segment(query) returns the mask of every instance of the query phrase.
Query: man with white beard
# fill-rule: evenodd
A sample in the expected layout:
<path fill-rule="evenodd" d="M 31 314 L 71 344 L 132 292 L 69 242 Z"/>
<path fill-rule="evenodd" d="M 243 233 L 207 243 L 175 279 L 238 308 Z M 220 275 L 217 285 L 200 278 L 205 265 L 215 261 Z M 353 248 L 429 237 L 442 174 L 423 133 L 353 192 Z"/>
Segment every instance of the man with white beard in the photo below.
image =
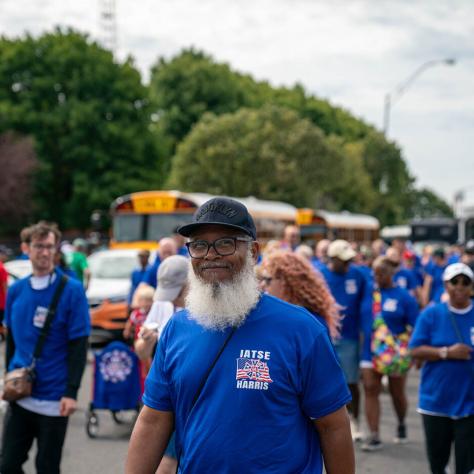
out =
<path fill-rule="evenodd" d="M 226 198 L 214 198 L 202 205 L 196 212 L 192 223 L 179 228 L 180 234 L 191 239 L 187 244 L 191 258 L 190 287 L 186 302 L 186 309 L 174 315 L 164 330 L 146 384 L 143 407 L 134 429 L 129 447 L 126 474 L 154 474 L 174 428 L 179 459 L 179 473 L 210 473 L 322 473 L 323 457 L 327 474 L 355 472 L 354 457 L 349 421 L 345 406 L 350 400 L 350 395 L 325 327 L 305 310 L 259 292 L 253 270 L 259 250 L 254 223 L 245 206 L 234 200 Z"/>

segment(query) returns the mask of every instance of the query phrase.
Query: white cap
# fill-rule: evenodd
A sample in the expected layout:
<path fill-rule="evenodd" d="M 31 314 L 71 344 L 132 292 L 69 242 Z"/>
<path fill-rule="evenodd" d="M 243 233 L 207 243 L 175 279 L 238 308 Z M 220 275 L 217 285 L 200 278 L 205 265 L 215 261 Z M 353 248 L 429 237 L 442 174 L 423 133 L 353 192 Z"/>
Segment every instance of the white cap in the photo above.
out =
<path fill-rule="evenodd" d="M 330 243 L 327 253 L 329 257 L 334 258 L 338 258 L 343 261 L 348 261 L 356 256 L 356 252 L 352 248 L 349 242 L 345 240 L 339 239 Z"/>
<path fill-rule="evenodd" d="M 179 255 L 174 255 L 166 258 L 159 266 L 157 274 L 158 286 L 155 295 L 155 299 L 161 301 L 174 301 L 186 283 L 188 274 L 189 262 L 186 257 Z"/>
<path fill-rule="evenodd" d="M 459 275 L 464 275 L 472 281 L 474 280 L 474 275 L 471 269 L 466 265 L 462 263 L 455 263 L 446 267 L 443 273 L 443 281 L 449 281 Z"/>

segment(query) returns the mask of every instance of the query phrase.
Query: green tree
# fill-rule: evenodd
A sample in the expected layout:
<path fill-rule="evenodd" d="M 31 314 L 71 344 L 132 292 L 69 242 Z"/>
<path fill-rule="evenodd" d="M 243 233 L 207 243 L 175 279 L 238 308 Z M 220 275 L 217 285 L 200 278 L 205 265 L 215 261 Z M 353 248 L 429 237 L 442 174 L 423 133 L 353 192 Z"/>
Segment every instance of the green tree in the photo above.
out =
<path fill-rule="evenodd" d="M 379 218 L 383 226 L 404 222 L 408 217 L 414 180 L 410 173 L 398 147 L 393 143 L 388 142 L 382 134 L 377 132 L 370 132 L 362 140 L 352 143 L 352 151 L 361 157 L 366 171 L 370 177 L 371 184 L 370 188 L 374 190 L 375 194 L 370 212 Z"/>
<path fill-rule="evenodd" d="M 307 118 L 324 131 L 327 135 L 334 134 L 341 136 L 348 141 L 359 140 L 373 129 L 343 109 L 332 106 L 329 102 L 307 94 L 303 86 L 298 84 L 291 88 L 283 87 L 274 88 L 266 81 L 257 81 L 250 76 L 233 71 L 228 64 L 216 62 L 211 56 L 191 48 L 183 50 L 180 54 L 169 60 L 161 58 L 152 69 L 151 82 L 151 96 L 157 111 L 157 115 L 163 123 L 165 131 L 178 144 L 205 112 L 211 112 L 217 115 L 236 111 L 242 107 L 258 108 L 270 104 L 293 109 L 302 117 Z"/>
<path fill-rule="evenodd" d="M 234 113 L 221 115 L 206 114 L 181 143 L 174 158 L 168 186 L 192 192 L 197 191 L 238 196 L 252 195 L 264 199 L 284 200 L 300 207 L 318 207 L 323 203 L 338 207 L 343 197 L 340 181 L 351 182 L 346 173 L 350 169 L 345 162 L 346 158 L 339 147 L 333 145 L 328 141 L 323 132 L 308 120 L 300 118 L 296 112 L 276 106 L 266 106 L 260 109 L 241 109 Z"/>
<path fill-rule="evenodd" d="M 243 106 L 248 105 L 249 100 L 247 96 L 249 81 L 241 81 L 241 76 L 231 71 L 229 65 L 215 63 L 210 56 L 191 48 L 184 50 L 177 56 L 168 61 L 161 57 L 153 67 L 151 73 L 151 97 L 157 109 L 157 115 L 163 123 L 164 130 L 177 143 L 182 140 L 196 122 L 207 112 L 218 114 L 232 112 Z"/>
<path fill-rule="evenodd" d="M 411 192 L 410 199 L 411 204 L 409 210 L 408 217 L 413 218 L 444 217 L 453 217 L 453 209 L 448 203 L 430 189 L 426 188 L 416 189 Z"/>
<path fill-rule="evenodd" d="M 160 170 L 160 144 L 149 129 L 150 117 L 148 90 L 142 85 L 140 76 L 130 59 L 122 63 L 115 62 L 111 53 L 77 32 L 59 29 L 36 38 L 29 36 L 19 39 L 0 38 L 0 131 L 11 130 L 33 137 L 39 163 L 35 180 L 35 199 L 38 217 L 57 221 L 63 227 L 87 227 L 92 209 L 107 208 L 115 196 L 134 190 L 156 187 L 164 180 Z"/>

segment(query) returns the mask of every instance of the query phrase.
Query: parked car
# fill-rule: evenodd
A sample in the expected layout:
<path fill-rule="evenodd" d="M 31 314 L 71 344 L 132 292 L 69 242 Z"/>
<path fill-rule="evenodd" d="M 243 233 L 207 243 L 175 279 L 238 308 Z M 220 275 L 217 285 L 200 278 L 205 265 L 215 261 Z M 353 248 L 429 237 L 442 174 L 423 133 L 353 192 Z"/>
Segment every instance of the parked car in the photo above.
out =
<path fill-rule="evenodd" d="M 131 249 L 124 250 L 104 250 L 91 254 L 88 259 L 91 277 L 87 291 L 87 296 L 90 308 L 92 327 L 91 344 L 99 344 L 122 338 L 122 334 L 128 315 L 127 297 L 129 293 L 131 284 L 130 276 L 133 270 L 138 264 L 137 254 L 139 250 Z"/>
<path fill-rule="evenodd" d="M 11 260 L 4 263 L 4 266 L 8 274 L 8 287 L 12 284 L 17 280 L 25 277 L 32 273 L 32 266 L 30 260 L 20 259 L 14 259 L 16 260 Z"/>

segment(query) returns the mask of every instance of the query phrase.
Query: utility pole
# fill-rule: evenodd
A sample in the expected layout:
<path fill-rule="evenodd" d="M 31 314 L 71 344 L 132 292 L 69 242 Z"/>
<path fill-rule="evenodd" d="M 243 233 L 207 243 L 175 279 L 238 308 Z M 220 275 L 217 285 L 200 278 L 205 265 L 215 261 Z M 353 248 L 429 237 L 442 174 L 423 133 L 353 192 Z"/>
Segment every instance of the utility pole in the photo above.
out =
<path fill-rule="evenodd" d="M 104 47 L 110 50 L 115 56 L 117 48 L 117 32 L 116 9 L 116 0 L 99 0 L 99 22 L 101 41 Z"/>

